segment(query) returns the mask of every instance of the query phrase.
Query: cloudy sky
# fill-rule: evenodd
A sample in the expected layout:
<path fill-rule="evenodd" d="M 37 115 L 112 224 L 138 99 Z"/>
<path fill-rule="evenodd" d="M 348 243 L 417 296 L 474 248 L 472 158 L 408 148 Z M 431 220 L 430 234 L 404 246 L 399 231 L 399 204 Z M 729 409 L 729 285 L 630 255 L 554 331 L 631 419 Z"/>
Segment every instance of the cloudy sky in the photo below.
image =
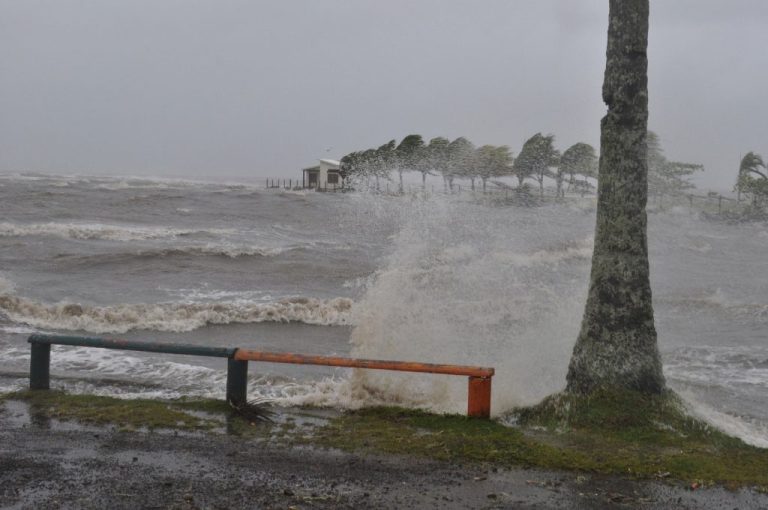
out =
<path fill-rule="evenodd" d="M 582 140 L 597 146 L 600 119 L 605 109 L 600 97 L 607 25 L 607 0 L 326 0 L 264 1 L 208 0 L 0 0 L 0 173 L 25 172 L 142 175 L 200 178 L 300 177 L 300 169 L 320 157 L 335 157 L 417 132 L 427 138 L 466 136 L 477 144 L 508 144 L 516 154 L 526 138 L 538 131 L 555 134 L 560 150 Z M 659 133 L 669 159 L 704 163 L 707 172 L 697 179 L 701 186 L 731 188 L 740 155 L 752 149 L 768 157 L 768 0 L 651 0 L 650 69 L 650 128 Z"/>

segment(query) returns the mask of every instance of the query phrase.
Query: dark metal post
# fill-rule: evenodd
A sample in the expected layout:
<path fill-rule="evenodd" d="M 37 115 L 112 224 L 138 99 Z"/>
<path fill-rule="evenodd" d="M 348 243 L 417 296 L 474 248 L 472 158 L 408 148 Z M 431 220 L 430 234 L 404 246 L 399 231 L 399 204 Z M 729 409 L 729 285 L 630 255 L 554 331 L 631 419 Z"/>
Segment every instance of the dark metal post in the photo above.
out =
<path fill-rule="evenodd" d="M 235 405 L 241 405 L 247 402 L 247 385 L 248 361 L 242 361 L 229 358 L 228 365 L 226 391 L 226 400 Z"/>
<path fill-rule="evenodd" d="M 33 343 L 31 347 L 30 372 L 30 389 L 37 390 L 46 390 L 50 388 L 50 355 L 51 345 L 48 343 Z"/>

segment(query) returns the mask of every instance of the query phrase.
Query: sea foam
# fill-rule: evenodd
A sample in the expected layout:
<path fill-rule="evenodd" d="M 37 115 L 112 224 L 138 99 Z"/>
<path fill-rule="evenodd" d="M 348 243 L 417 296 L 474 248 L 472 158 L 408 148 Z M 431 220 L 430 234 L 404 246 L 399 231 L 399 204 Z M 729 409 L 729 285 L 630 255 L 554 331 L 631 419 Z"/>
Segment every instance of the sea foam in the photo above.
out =
<path fill-rule="evenodd" d="M 326 300 L 302 297 L 287 298 L 268 303 L 239 300 L 227 302 L 189 303 L 124 304 L 108 306 L 98 306 L 70 303 L 47 304 L 10 294 L 1 294 L 0 299 L 0 309 L 12 321 L 39 328 L 85 331 L 93 333 L 123 333 L 133 330 L 149 330 L 179 332 L 191 331 L 212 324 L 275 322 L 299 322 L 318 325 L 345 325 L 351 323 L 353 303 L 349 298 L 338 298 Z"/>
<path fill-rule="evenodd" d="M 170 258 L 188 256 L 200 256 L 223 257 L 232 259 L 254 257 L 274 257 L 293 250 L 301 248 L 292 246 L 276 247 L 249 245 L 241 245 L 230 243 L 208 243 L 193 245 L 194 244 L 142 249 L 129 249 L 125 251 L 113 252 L 79 254 L 61 253 L 55 257 L 71 262 L 87 264 L 102 263 L 121 263 L 136 259 Z"/>
<path fill-rule="evenodd" d="M 0 237 L 46 236 L 69 239 L 86 240 L 132 241 L 153 239 L 174 238 L 199 234 L 217 235 L 231 233 L 231 230 L 223 229 L 183 229 L 167 227 L 151 227 L 101 224 L 57 223 L 52 222 L 46 223 L 18 224 L 3 221 L 0 225 Z"/>

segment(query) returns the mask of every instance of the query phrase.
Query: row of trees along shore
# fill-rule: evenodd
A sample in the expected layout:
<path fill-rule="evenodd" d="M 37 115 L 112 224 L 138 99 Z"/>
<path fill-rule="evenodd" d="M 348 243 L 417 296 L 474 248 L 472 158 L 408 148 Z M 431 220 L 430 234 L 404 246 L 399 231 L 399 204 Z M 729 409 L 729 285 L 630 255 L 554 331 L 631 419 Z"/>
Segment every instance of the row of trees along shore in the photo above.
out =
<path fill-rule="evenodd" d="M 428 175 L 442 176 L 445 189 L 453 190 L 455 181 L 468 180 L 473 191 L 478 180 L 485 192 L 489 181 L 498 186 L 507 187 L 504 183 L 496 180 L 505 177 L 516 177 L 518 189 L 523 189 L 527 181 L 534 181 L 543 196 L 545 180 L 549 178 L 555 182 L 557 195 L 562 196 L 567 191 L 585 192 L 594 189 L 595 185 L 589 181 L 597 179 L 597 158 L 595 148 L 586 143 L 576 143 L 561 153 L 555 146 L 555 135 L 536 133 L 527 140 L 516 157 L 507 145 L 484 145 L 477 147 L 464 136 L 451 141 L 443 137 L 432 138 L 427 144 L 420 134 L 412 134 L 405 137 L 398 143 L 394 139 L 374 149 L 352 152 L 341 159 L 341 171 L 346 179 L 354 185 L 365 185 L 379 189 L 382 181 L 393 181 L 393 175 L 397 175 L 399 190 L 403 191 L 403 173 L 408 172 L 421 173 L 423 187 Z M 655 133 L 649 131 L 647 136 L 649 181 L 649 193 L 674 194 L 694 187 L 689 178 L 694 172 L 703 170 L 703 165 L 666 160 L 659 138 Z"/>

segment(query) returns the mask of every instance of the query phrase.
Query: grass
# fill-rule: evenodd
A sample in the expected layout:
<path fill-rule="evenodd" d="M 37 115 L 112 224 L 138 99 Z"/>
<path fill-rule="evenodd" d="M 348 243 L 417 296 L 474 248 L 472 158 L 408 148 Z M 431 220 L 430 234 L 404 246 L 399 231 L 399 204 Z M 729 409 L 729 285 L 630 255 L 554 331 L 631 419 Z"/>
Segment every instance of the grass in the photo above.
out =
<path fill-rule="evenodd" d="M 725 434 L 686 414 L 674 394 L 651 397 L 629 392 L 603 392 L 587 398 L 561 394 L 549 398 L 537 406 L 515 410 L 513 417 L 518 426 L 511 428 L 496 422 L 457 416 L 440 416 L 409 410 L 386 408 L 367 409 L 345 414 L 317 432 L 313 441 L 317 444 L 355 451 L 375 451 L 394 454 L 415 455 L 455 462 L 482 462 L 503 466 L 523 466 L 632 476 L 642 478 L 667 478 L 696 482 L 701 485 L 722 484 L 729 487 L 756 486 L 764 490 L 768 488 L 768 450 L 751 446 Z"/>
<path fill-rule="evenodd" d="M 185 401 L 167 402 L 156 400 L 143 399 L 129 400 L 90 395 L 76 395 L 55 391 L 36 391 L 28 390 L 4 395 L 1 400 L 14 400 L 27 402 L 32 413 L 41 414 L 48 417 L 65 421 L 73 421 L 95 425 L 114 425 L 127 430 L 142 429 L 172 429 L 189 431 L 196 430 L 209 430 L 221 424 L 215 420 L 203 418 L 186 411 L 221 412 L 222 408 L 226 409 L 226 403 L 214 401 Z"/>
<path fill-rule="evenodd" d="M 47 390 L 41 391 L 26 390 L 0 395 L 0 413 L 4 409 L 3 402 L 7 400 L 26 402 L 32 415 L 99 426 L 112 425 L 123 431 L 166 429 L 193 432 L 217 432 L 222 431 L 255 440 L 267 440 L 284 444 L 289 442 L 293 435 L 306 432 L 297 426 L 293 418 L 288 417 L 280 423 L 252 422 L 238 414 L 224 400 L 183 398 L 174 400 L 131 399 L 121 399 L 113 397 L 79 394 L 70 394 L 59 391 Z"/>
<path fill-rule="evenodd" d="M 99 425 L 112 424 L 124 429 L 152 429 L 161 428 L 209 431 L 222 427 L 222 417 L 226 417 L 226 431 L 255 440 L 270 440 L 280 444 L 332 448 L 355 452 L 367 452 L 425 457 L 457 463 L 484 463 L 496 466 L 518 466 L 620 475 L 642 478 L 669 478 L 706 485 L 721 484 L 730 487 L 752 486 L 768 491 L 768 450 L 750 446 L 687 415 L 675 394 L 648 396 L 627 392 L 602 392 L 586 397 L 563 394 L 551 396 L 536 406 L 515 410 L 511 417 L 517 426 L 509 427 L 498 422 L 455 415 L 441 415 L 390 407 L 371 408 L 342 413 L 316 425 L 297 424 L 289 415 L 282 423 L 253 425 L 232 414 L 226 402 L 213 400 L 125 400 L 87 395 L 71 395 L 53 391 L 24 391 L 0 397 L 28 402 L 33 411 L 55 418 Z M 209 419 L 200 415 L 220 418 Z"/>

